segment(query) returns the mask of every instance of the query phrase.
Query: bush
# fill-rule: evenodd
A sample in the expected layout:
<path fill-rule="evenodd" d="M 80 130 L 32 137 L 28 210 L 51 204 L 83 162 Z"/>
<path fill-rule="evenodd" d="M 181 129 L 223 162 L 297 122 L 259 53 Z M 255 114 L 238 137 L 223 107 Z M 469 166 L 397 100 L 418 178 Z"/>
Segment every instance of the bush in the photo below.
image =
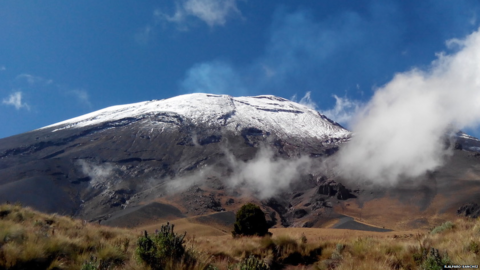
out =
<path fill-rule="evenodd" d="M 250 235 L 265 236 L 268 232 L 268 226 L 266 221 L 264 212 L 256 204 L 249 203 L 242 206 L 236 215 L 236 221 L 234 225 L 234 231 L 231 232 L 234 237 L 239 235 L 252 236 Z"/>
<path fill-rule="evenodd" d="M 246 258 L 239 263 L 235 265 L 229 267 L 230 270 L 267 270 L 270 268 L 263 261 L 252 255 L 247 258 Z"/>
<path fill-rule="evenodd" d="M 448 256 L 448 254 L 446 254 L 442 256 L 437 249 L 433 248 L 431 248 L 430 252 L 427 257 L 426 259 L 421 266 L 421 269 L 430 270 L 442 270 L 444 265 L 447 265 L 452 263 Z"/>
<path fill-rule="evenodd" d="M 454 227 L 452 222 L 448 221 L 442 224 L 443 225 L 438 226 L 431 231 L 432 236 L 434 234 L 436 234 L 442 232 L 446 230 L 452 229 Z"/>
<path fill-rule="evenodd" d="M 138 259 L 149 266 L 153 269 L 165 269 L 166 265 L 172 263 L 179 262 L 184 259 L 185 252 L 184 241 L 186 233 L 182 235 L 178 235 L 174 233 L 174 225 L 166 224 L 167 225 L 162 225 L 161 230 L 153 235 L 153 237 L 149 236 L 146 231 L 144 235 L 139 238 L 137 242 L 137 247 L 135 251 Z"/>

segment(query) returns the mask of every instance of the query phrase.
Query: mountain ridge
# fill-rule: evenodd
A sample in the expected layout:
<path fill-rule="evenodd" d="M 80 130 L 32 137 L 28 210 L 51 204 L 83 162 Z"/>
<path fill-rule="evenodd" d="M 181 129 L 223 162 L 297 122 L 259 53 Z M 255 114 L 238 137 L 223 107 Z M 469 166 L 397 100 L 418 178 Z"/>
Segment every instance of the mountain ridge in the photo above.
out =
<path fill-rule="evenodd" d="M 284 138 L 291 136 L 301 137 L 336 138 L 342 139 L 347 137 L 351 134 L 339 124 L 329 119 L 315 110 L 303 105 L 278 97 L 270 95 L 265 95 L 249 97 L 234 97 L 226 95 L 217 95 L 197 93 L 178 96 L 167 99 L 142 102 L 130 104 L 113 106 L 44 127 L 38 130 L 56 127 L 52 132 L 67 129 L 89 126 L 106 122 L 118 121 L 122 119 L 127 119 L 131 121 L 138 121 L 148 117 L 168 117 L 175 118 L 179 122 L 181 118 L 188 119 L 193 125 L 206 124 L 212 127 L 225 126 L 232 131 L 238 131 L 243 127 L 252 126 L 261 127 L 268 132 L 276 132 L 277 136 Z M 295 125 L 295 129 L 291 129 L 291 124 L 299 121 L 304 123 L 300 125 Z M 317 129 L 311 129 L 313 125 Z"/>

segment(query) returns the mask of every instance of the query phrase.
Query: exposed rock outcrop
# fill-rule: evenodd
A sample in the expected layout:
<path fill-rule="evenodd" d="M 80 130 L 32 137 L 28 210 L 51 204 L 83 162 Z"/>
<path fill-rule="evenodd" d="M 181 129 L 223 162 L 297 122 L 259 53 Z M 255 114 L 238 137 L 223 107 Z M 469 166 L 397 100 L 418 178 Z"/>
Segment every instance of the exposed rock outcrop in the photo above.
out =
<path fill-rule="evenodd" d="M 469 203 L 462 206 L 457 210 L 457 214 L 460 215 L 466 216 L 467 217 L 478 218 L 480 215 L 480 206 L 476 203 Z"/>

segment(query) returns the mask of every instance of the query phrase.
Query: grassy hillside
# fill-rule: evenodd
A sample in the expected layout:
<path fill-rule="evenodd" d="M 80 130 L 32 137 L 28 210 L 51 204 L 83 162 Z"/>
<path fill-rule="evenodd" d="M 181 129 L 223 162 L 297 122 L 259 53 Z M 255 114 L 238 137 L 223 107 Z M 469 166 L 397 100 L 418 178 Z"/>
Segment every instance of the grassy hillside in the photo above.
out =
<path fill-rule="evenodd" d="M 163 266 L 167 269 L 275 269 L 436 269 L 445 263 L 464 265 L 480 265 L 480 221 L 472 219 L 460 218 L 454 221 L 442 224 L 428 231 L 394 231 L 384 233 L 335 229 L 289 228 L 270 229 L 272 237 L 252 237 L 232 238 L 229 234 L 217 235 L 210 233 L 201 234 L 208 224 L 203 224 L 195 236 L 187 234 L 184 245 L 189 262 L 184 259 L 170 261 Z M 45 214 L 15 205 L 0 205 L 0 269 L 151 269 L 136 254 L 137 244 L 144 232 L 138 229 L 121 229 L 86 223 L 69 217 Z M 195 228 L 195 223 L 182 219 L 180 227 Z M 156 235 L 153 228 L 149 228 L 149 235 Z M 184 232 L 176 228 L 177 233 Z"/>

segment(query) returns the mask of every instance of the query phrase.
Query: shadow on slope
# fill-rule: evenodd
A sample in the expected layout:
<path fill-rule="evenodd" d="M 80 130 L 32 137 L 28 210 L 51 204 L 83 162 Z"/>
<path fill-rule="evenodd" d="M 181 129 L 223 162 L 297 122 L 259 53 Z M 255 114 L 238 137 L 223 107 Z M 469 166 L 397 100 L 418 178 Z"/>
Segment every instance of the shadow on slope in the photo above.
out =
<path fill-rule="evenodd" d="M 142 205 L 129 208 L 123 210 L 116 213 L 112 216 L 106 220 L 102 222 L 102 224 L 110 226 L 131 228 L 140 226 L 144 226 L 153 223 L 164 223 L 170 220 L 174 220 L 185 217 L 178 208 L 174 207 L 174 206 L 157 202 L 153 202 L 146 205 Z"/>

